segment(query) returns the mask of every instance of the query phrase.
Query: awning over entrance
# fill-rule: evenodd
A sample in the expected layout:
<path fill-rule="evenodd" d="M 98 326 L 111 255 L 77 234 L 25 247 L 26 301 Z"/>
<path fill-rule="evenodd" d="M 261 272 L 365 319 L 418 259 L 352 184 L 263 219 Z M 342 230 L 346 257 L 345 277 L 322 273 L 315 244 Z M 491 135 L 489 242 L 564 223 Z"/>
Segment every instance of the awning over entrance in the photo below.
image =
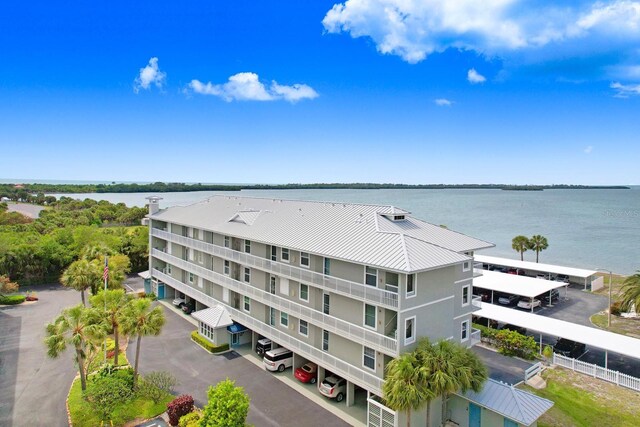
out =
<path fill-rule="evenodd" d="M 200 322 L 205 324 L 214 329 L 228 327 L 233 324 L 230 315 L 224 307 L 220 305 L 216 305 L 216 306 L 209 308 L 193 312 L 191 316 Z"/>
<path fill-rule="evenodd" d="M 227 326 L 227 330 L 232 333 L 237 333 L 242 332 L 247 330 L 248 328 L 243 325 L 234 322 L 232 325 Z"/>

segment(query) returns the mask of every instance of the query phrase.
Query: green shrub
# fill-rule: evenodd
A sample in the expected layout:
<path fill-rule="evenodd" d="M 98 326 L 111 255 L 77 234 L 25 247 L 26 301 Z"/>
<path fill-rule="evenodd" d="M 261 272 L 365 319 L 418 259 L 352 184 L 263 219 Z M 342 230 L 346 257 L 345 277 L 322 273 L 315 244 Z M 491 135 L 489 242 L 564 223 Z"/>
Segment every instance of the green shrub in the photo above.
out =
<path fill-rule="evenodd" d="M 106 348 L 107 352 L 115 350 L 115 343 L 114 339 L 110 338 L 106 338 Z"/>
<path fill-rule="evenodd" d="M 165 371 L 154 371 L 142 377 L 138 387 L 138 392 L 143 396 L 151 400 L 155 403 L 160 402 L 166 395 L 170 394 L 171 390 L 178 382 L 174 375 Z"/>
<path fill-rule="evenodd" d="M 0 296 L 0 305 L 15 305 L 20 304 L 24 302 L 26 298 L 24 295 L 10 295 L 6 296 Z"/>
<path fill-rule="evenodd" d="M 535 357 L 538 346 L 533 337 L 523 335 L 515 331 L 503 329 L 496 334 L 496 341 L 499 353 L 509 356 L 518 356 L 530 360 L 534 359 Z"/>
<path fill-rule="evenodd" d="M 229 344 L 227 343 L 219 345 L 214 344 L 210 341 L 198 333 L 197 329 L 191 333 L 191 337 L 193 341 L 194 341 L 208 351 L 212 353 L 219 353 L 225 351 L 229 349 Z"/>
<path fill-rule="evenodd" d="M 612 315 L 619 316 L 621 315 L 621 302 L 619 301 L 615 301 L 610 307 L 610 312 Z"/>
<path fill-rule="evenodd" d="M 181 417 L 179 420 L 178 426 L 181 427 L 199 427 L 201 417 L 199 412 L 194 411 Z"/>
<path fill-rule="evenodd" d="M 93 379 L 89 384 L 85 393 L 85 397 L 90 404 L 95 412 L 99 413 L 102 419 L 108 419 L 115 407 L 124 402 L 130 400 L 133 396 L 132 384 L 130 384 L 124 376 L 116 374 L 104 376 L 98 375 L 94 376 Z"/>
<path fill-rule="evenodd" d="M 551 359 L 553 356 L 553 350 L 551 346 L 547 345 L 546 345 L 543 350 L 543 356 L 548 359 Z"/>

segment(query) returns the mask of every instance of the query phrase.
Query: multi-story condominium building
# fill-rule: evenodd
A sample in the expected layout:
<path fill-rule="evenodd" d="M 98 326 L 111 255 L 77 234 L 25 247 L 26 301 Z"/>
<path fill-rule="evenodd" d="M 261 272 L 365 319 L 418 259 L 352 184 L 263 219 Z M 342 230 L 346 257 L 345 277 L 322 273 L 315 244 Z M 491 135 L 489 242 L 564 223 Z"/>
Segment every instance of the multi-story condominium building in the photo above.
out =
<path fill-rule="evenodd" d="M 347 380 L 346 405 L 353 404 L 355 396 L 365 394 L 371 416 L 381 418 L 370 425 L 383 425 L 385 413 L 379 404 L 386 365 L 395 357 L 414 348 L 422 336 L 434 340 L 449 339 L 467 346 L 480 337 L 472 333 L 471 316 L 476 307 L 472 302 L 473 252 L 494 245 L 412 217 L 411 213 L 391 206 L 279 200 L 230 196 L 216 196 L 189 206 L 159 210 L 159 198 L 150 198 L 150 271 L 154 288 L 161 298 L 185 297 L 195 301 L 196 311 L 216 307 L 217 313 L 223 308 L 235 324 L 221 335 L 201 321 L 200 332 L 213 341 L 228 340 L 233 345 L 256 345 L 258 339 L 266 338 L 294 352 L 294 369 L 309 361 L 318 364 L 318 381 L 329 371 Z"/>

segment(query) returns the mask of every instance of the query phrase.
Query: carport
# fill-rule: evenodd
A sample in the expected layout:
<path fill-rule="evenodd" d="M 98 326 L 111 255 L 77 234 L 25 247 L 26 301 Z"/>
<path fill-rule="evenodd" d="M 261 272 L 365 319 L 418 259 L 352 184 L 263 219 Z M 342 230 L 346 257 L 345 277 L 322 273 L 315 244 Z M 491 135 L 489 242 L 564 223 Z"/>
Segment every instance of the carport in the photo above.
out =
<path fill-rule="evenodd" d="M 531 302 L 537 296 L 542 295 L 548 292 L 550 297 L 548 305 L 552 305 L 551 290 L 567 286 L 567 283 L 521 276 L 491 271 L 483 271 L 483 274 L 474 278 L 473 283 L 474 288 L 481 288 L 491 291 L 491 303 L 494 303 L 494 292 L 506 293 L 520 296 L 530 298 Z M 533 311 L 533 303 L 530 311 Z"/>
<path fill-rule="evenodd" d="M 525 261 L 515 260 L 506 258 L 483 255 L 474 255 L 474 260 L 481 263 L 496 266 L 510 268 L 521 269 L 530 275 L 535 274 L 543 274 L 548 278 L 552 275 L 563 275 L 568 276 L 571 282 L 580 283 L 584 283 L 584 289 L 587 290 L 587 285 L 592 285 L 592 291 L 602 286 L 602 278 L 595 278 L 597 271 L 563 266 Z M 599 283 L 596 285 L 596 280 Z"/>
<path fill-rule="evenodd" d="M 623 335 L 552 318 L 510 309 L 486 303 L 480 303 L 481 309 L 473 314 L 475 315 L 533 330 L 540 334 L 540 349 L 542 353 L 542 334 L 556 336 L 585 344 L 592 347 L 599 348 L 605 351 L 605 368 L 608 368 L 608 351 L 637 359 L 640 359 L 640 340 Z"/>

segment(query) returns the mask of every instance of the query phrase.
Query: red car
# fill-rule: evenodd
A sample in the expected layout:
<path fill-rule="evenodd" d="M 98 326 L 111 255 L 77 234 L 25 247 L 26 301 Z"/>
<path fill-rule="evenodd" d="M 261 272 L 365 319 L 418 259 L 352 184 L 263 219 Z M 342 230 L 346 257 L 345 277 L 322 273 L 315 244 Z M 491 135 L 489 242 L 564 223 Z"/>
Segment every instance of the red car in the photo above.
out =
<path fill-rule="evenodd" d="M 314 384 L 316 383 L 317 369 L 317 365 L 311 362 L 309 362 L 301 367 L 296 369 L 294 375 L 298 380 L 304 383 L 309 383 Z"/>

